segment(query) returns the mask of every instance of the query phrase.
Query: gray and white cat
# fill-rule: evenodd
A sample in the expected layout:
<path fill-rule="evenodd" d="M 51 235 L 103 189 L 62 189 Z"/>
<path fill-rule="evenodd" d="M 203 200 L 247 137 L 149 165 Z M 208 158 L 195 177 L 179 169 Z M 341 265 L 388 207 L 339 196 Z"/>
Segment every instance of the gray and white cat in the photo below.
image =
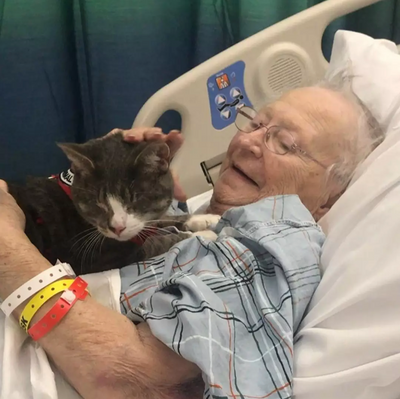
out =
<path fill-rule="evenodd" d="M 121 134 L 114 134 L 101 139 L 91 140 L 83 144 L 58 144 L 72 163 L 73 183 L 68 187 L 71 174 L 65 174 L 52 178 L 29 178 L 25 186 L 9 184 L 9 189 L 26 216 L 26 234 L 32 242 L 49 261 L 53 263 L 57 260 L 70 263 L 75 272 L 79 274 L 103 271 L 120 267 L 164 253 L 174 244 L 195 234 L 215 238 L 215 234 L 208 229 L 218 222 L 219 215 L 188 215 L 170 216 L 166 214 L 173 198 L 173 181 L 169 168 L 169 149 L 166 144 L 157 142 L 149 143 L 125 143 Z M 172 232 L 170 227 L 176 228 Z"/>

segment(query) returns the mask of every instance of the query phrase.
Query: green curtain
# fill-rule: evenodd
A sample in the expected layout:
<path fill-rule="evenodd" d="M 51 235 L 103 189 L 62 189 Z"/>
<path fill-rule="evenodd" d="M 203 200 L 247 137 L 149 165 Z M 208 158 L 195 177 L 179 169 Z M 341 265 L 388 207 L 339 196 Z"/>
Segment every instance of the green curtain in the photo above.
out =
<path fill-rule="evenodd" d="M 130 126 L 140 108 L 149 97 L 162 87 L 187 71 L 237 42 L 287 17 L 314 5 L 322 0 L 58 0 L 0 0 L 0 177 L 19 181 L 29 174 L 44 175 L 56 172 L 67 166 L 65 158 L 55 145 L 56 141 L 83 141 L 103 134 L 112 128 Z M 327 29 L 323 43 L 325 54 L 329 57 L 333 34 L 339 28 L 356 30 L 373 36 L 391 39 L 400 43 L 400 0 L 387 0 L 336 21 Z M 178 126 L 179 120 L 173 115 L 168 115 L 159 122 L 166 130 Z"/>
<path fill-rule="evenodd" d="M 227 21 L 224 23 L 226 31 L 230 33 L 231 44 L 244 39 L 282 20 L 317 4 L 321 3 L 325 0 L 226 0 L 224 3 L 226 7 L 226 12 L 228 16 Z M 325 32 L 323 44 L 325 54 L 329 60 L 334 33 L 339 29 L 354 30 L 371 36 L 377 38 L 383 38 L 395 41 L 400 44 L 400 0 L 385 0 L 360 10 L 347 15 L 332 22 Z"/>

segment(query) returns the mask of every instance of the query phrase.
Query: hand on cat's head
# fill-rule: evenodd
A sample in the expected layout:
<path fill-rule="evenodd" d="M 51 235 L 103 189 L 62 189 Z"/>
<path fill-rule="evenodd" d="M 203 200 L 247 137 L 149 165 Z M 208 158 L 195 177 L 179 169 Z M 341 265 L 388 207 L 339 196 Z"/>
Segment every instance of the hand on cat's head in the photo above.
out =
<path fill-rule="evenodd" d="M 25 227 L 25 216 L 22 210 L 17 204 L 15 200 L 8 192 L 8 187 L 6 182 L 0 179 L 0 231 L 5 232 L 4 228 L 8 229 L 9 228 L 24 231 Z"/>
<path fill-rule="evenodd" d="M 135 143 L 145 141 L 160 141 L 164 142 L 169 146 L 171 153 L 171 158 L 175 155 L 182 145 L 184 141 L 182 134 L 177 130 L 171 130 L 168 134 L 164 134 L 160 128 L 154 127 L 150 128 L 146 127 L 135 127 L 137 128 L 126 129 L 128 130 L 118 129 L 113 129 L 107 136 L 111 134 L 120 133 L 124 136 L 124 141 Z"/>
<path fill-rule="evenodd" d="M 155 141 L 161 141 L 165 143 L 169 146 L 171 159 L 175 155 L 182 145 L 184 141 L 183 135 L 177 130 L 171 130 L 168 134 L 164 134 L 160 128 L 154 127 L 151 128 L 147 127 L 137 127 L 126 130 L 115 128 L 105 136 L 117 133 L 122 134 L 126 142 L 138 143 L 144 141 L 148 142 Z M 185 202 L 188 199 L 179 181 L 177 174 L 173 171 L 171 171 L 174 179 L 174 196 L 177 200 Z"/>

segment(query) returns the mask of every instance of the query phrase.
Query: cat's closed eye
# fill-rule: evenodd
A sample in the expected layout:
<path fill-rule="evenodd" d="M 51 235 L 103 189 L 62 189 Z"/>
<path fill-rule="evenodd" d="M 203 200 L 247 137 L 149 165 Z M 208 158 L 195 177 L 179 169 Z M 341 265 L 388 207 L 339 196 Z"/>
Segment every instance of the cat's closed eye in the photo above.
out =
<path fill-rule="evenodd" d="M 97 201 L 96 206 L 99 208 L 104 211 L 108 212 L 109 209 L 108 209 L 107 205 L 103 204 L 105 203 L 98 202 Z"/>
<path fill-rule="evenodd" d="M 107 206 L 105 204 L 98 202 L 92 205 L 80 202 L 81 203 L 76 203 L 77 208 L 84 214 L 86 219 L 92 223 L 97 221 L 99 216 L 105 212 L 108 212 L 109 210 Z"/>

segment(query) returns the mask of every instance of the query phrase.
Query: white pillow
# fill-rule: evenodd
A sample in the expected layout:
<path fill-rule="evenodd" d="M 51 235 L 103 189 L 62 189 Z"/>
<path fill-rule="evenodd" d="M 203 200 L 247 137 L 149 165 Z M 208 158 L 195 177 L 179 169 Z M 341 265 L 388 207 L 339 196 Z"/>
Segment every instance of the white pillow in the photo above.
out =
<path fill-rule="evenodd" d="M 203 193 L 189 199 L 187 201 L 188 212 L 191 214 L 201 213 L 205 213 L 208 206 L 209 206 L 213 191 L 214 190 L 210 190 L 208 191 Z"/>
<path fill-rule="evenodd" d="M 338 76 L 354 75 L 353 91 L 366 104 L 380 123 L 387 128 L 387 138 L 370 156 L 358 171 L 350 187 L 320 223 L 328 235 L 321 259 L 323 277 L 310 305 L 309 311 L 301 327 L 295 347 L 295 372 L 294 391 L 296 399 L 396 399 L 400 397 L 400 65 L 400 57 L 394 43 L 373 39 L 359 33 L 340 31 L 335 35 L 331 63 L 326 76 L 332 79 Z"/>

